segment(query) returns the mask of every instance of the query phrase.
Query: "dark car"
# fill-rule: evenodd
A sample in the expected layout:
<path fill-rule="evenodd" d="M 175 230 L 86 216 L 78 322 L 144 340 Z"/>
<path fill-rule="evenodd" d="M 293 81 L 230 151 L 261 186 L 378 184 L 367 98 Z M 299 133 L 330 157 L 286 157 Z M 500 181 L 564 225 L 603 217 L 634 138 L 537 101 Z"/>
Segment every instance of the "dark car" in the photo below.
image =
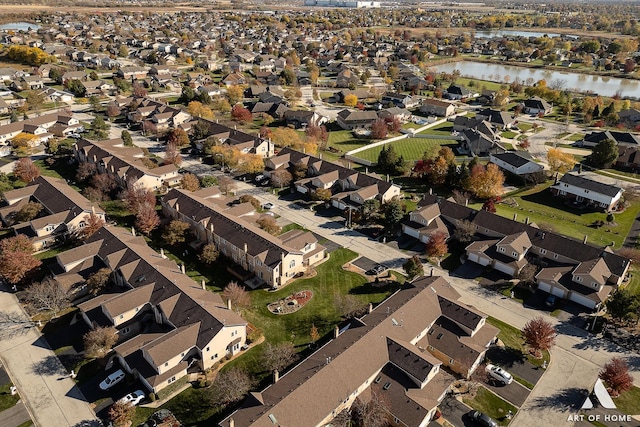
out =
<path fill-rule="evenodd" d="M 556 307 L 555 306 L 557 302 L 557 297 L 554 295 L 550 295 L 552 294 L 548 295 L 545 301 L 545 305 L 550 308 Z"/>
<path fill-rule="evenodd" d="M 487 415 L 479 411 L 475 410 L 470 415 L 473 420 L 478 424 L 484 427 L 496 427 L 498 426 L 497 422 Z"/>
<path fill-rule="evenodd" d="M 377 264 L 377 265 L 370 269 L 365 272 L 366 275 L 377 275 L 385 271 L 386 269 L 387 268 L 380 264 Z"/>

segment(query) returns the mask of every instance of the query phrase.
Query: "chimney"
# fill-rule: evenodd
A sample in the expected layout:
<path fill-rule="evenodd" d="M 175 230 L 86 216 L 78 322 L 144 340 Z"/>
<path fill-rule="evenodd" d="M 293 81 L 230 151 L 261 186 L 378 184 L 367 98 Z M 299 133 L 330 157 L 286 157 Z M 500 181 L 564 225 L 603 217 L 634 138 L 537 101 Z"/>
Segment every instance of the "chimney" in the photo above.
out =
<path fill-rule="evenodd" d="M 525 220 L 525 224 L 527 224 L 528 226 L 529 222 L 529 217 L 526 217 Z"/>
<path fill-rule="evenodd" d="M 337 338 L 339 335 L 339 327 L 336 325 L 334 329 L 334 338 Z"/>
<path fill-rule="evenodd" d="M 429 195 L 432 195 L 433 193 L 431 186 L 429 189 Z"/>
<path fill-rule="evenodd" d="M 373 304 L 371 303 L 369 303 L 368 308 L 368 313 L 371 313 L 373 310 Z"/>
<path fill-rule="evenodd" d="M 284 265 L 285 256 L 284 252 L 281 252 L 281 261 Z"/>
<path fill-rule="evenodd" d="M 166 257 L 164 253 L 164 249 L 162 247 L 160 250 L 160 255 L 164 260 Z"/>
<path fill-rule="evenodd" d="M 175 208 L 175 209 L 178 213 L 179 211 L 179 205 L 176 201 Z"/>
<path fill-rule="evenodd" d="M 586 235 L 584 235 L 583 242 L 583 244 L 586 244 L 587 242 L 588 236 Z"/>
<path fill-rule="evenodd" d="M 185 266 L 186 265 L 182 264 L 180 266 L 181 273 L 184 274 L 185 274 Z"/>
<path fill-rule="evenodd" d="M 228 310 L 232 310 L 232 302 L 230 298 L 227 301 L 227 306 Z"/>
<path fill-rule="evenodd" d="M 513 221 L 517 221 L 517 213 L 514 213 L 513 217 Z"/>
<path fill-rule="evenodd" d="M 132 225 L 131 230 L 131 234 L 134 236 L 136 236 L 135 229 Z"/>
<path fill-rule="evenodd" d="M 230 418 L 229 421 L 229 427 L 235 427 L 235 422 L 233 418 Z"/>
<path fill-rule="evenodd" d="M 278 382 L 279 380 L 279 374 L 278 370 L 274 370 L 273 373 L 273 378 L 274 384 Z"/>
<path fill-rule="evenodd" d="M 368 166 L 366 166 L 365 169 L 365 174 L 366 174 L 370 173 L 368 171 Z"/>
<path fill-rule="evenodd" d="M 94 214 L 96 213 L 95 211 L 95 207 L 93 204 L 91 207 L 92 214 L 96 215 Z"/>
<path fill-rule="evenodd" d="M 469 206 L 468 205 L 468 200 L 469 199 L 465 198 L 465 207 Z"/>
<path fill-rule="evenodd" d="M 248 251 L 248 247 L 247 243 L 244 243 L 244 252 L 247 253 Z"/>
<path fill-rule="evenodd" d="M 389 174 L 387 174 L 386 177 L 386 182 L 389 182 Z"/>
<path fill-rule="evenodd" d="M 201 281 L 201 286 L 203 290 L 206 290 L 206 286 L 205 281 L 203 278 Z"/>

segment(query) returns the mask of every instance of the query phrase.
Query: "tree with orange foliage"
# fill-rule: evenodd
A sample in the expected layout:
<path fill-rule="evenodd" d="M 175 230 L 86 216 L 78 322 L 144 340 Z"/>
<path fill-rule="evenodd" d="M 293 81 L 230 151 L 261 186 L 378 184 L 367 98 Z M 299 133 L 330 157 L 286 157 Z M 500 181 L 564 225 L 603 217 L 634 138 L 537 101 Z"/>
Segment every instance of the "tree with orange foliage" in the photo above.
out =
<path fill-rule="evenodd" d="M 22 234 L 0 240 L 0 275 L 11 284 L 17 284 L 23 279 L 32 271 L 41 265 L 41 261 L 33 256 L 34 248 L 29 238 Z"/>
<path fill-rule="evenodd" d="M 15 176 L 22 181 L 26 183 L 31 182 L 41 175 L 41 172 L 38 166 L 33 163 L 30 158 L 20 158 L 15 164 L 13 172 Z"/>
<path fill-rule="evenodd" d="M 251 112 L 240 104 L 237 104 L 232 107 L 231 116 L 235 119 L 239 121 L 245 122 L 249 122 L 253 120 L 253 116 Z"/>
<path fill-rule="evenodd" d="M 503 190 L 503 186 L 505 179 L 505 177 L 496 164 L 489 163 L 486 167 L 482 165 L 477 165 L 472 168 L 469 178 L 469 190 L 474 193 L 475 196 L 482 199 L 487 199 L 501 195 Z"/>
<path fill-rule="evenodd" d="M 430 257 L 439 258 L 445 255 L 448 251 L 447 239 L 448 237 L 446 233 L 440 230 L 437 230 L 430 234 L 429 239 L 426 244 L 426 255 Z"/>
<path fill-rule="evenodd" d="M 555 148 L 550 148 L 547 152 L 547 159 L 549 166 L 550 170 L 555 173 L 563 174 L 573 169 L 573 168 L 577 162 L 576 158 L 572 155 L 561 151 Z"/>
<path fill-rule="evenodd" d="M 139 206 L 136 214 L 135 227 L 140 230 L 143 234 L 148 235 L 160 224 L 160 219 L 155 208 L 155 204 L 145 202 Z"/>
<path fill-rule="evenodd" d="M 83 228 L 79 230 L 79 235 L 80 239 L 85 240 L 96 232 L 105 225 L 105 221 L 97 215 L 92 212 L 87 219 L 86 224 Z"/>
<path fill-rule="evenodd" d="M 629 373 L 629 368 L 625 360 L 619 357 L 614 357 L 609 361 L 599 373 L 599 378 L 606 383 L 607 386 L 613 391 L 612 395 L 616 396 L 625 391 L 630 390 L 633 386 L 633 378 Z"/>
<path fill-rule="evenodd" d="M 533 319 L 527 322 L 522 330 L 522 335 L 526 344 L 533 350 L 536 357 L 542 357 L 542 350 L 549 350 L 555 343 L 556 330 L 550 323 L 540 316 Z"/>

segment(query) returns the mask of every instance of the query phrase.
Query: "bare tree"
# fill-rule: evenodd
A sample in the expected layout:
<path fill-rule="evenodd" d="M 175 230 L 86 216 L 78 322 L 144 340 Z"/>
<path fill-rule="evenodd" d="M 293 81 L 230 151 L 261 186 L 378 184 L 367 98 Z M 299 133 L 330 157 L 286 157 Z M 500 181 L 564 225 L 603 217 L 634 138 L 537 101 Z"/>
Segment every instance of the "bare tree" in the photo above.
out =
<path fill-rule="evenodd" d="M 251 306 L 251 298 L 249 294 L 242 285 L 239 285 L 236 281 L 232 281 L 223 289 L 222 295 L 227 301 L 231 301 L 232 305 L 244 308 Z"/>
<path fill-rule="evenodd" d="M 145 203 L 138 208 L 136 216 L 135 226 L 143 233 L 148 236 L 160 223 L 160 219 L 155 208 L 155 204 Z"/>
<path fill-rule="evenodd" d="M 186 233 L 189 229 L 189 223 L 179 220 L 172 220 L 164 229 L 162 234 L 162 238 L 165 243 L 169 245 L 173 245 L 184 242 Z"/>
<path fill-rule="evenodd" d="M 280 233 L 281 229 L 277 224 L 274 218 L 269 217 L 265 217 L 260 219 L 256 222 L 259 227 L 263 230 L 272 235 L 277 235 Z"/>
<path fill-rule="evenodd" d="M 337 293 L 334 297 L 334 306 L 339 314 L 344 317 L 347 318 L 357 317 L 363 314 L 366 310 L 365 305 L 354 295 L 346 294 L 346 295 Z"/>
<path fill-rule="evenodd" d="M 105 225 L 104 220 L 100 217 L 92 212 L 86 222 L 86 226 L 78 230 L 78 237 L 83 240 L 87 239 Z"/>
<path fill-rule="evenodd" d="M 298 357 L 292 342 L 285 342 L 274 345 L 268 342 L 265 346 L 263 354 L 263 365 L 270 371 L 277 371 L 281 372 L 296 361 Z"/>
<path fill-rule="evenodd" d="M 225 175 L 226 176 L 221 176 L 218 180 L 218 186 L 221 192 L 223 192 L 226 196 L 229 192 L 233 192 L 236 188 L 236 184 L 234 180 L 230 177 Z"/>
<path fill-rule="evenodd" d="M 614 357 L 609 361 L 599 373 L 599 378 L 606 383 L 613 392 L 614 396 L 616 396 L 625 391 L 630 390 L 633 386 L 633 378 L 629 373 L 629 368 L 625 360 L 619 357 Z"/>
<path fill-rule="evenodd" d="M 467 243 L 471 241 L 475 232 L 475 225 L 468 220 L 464 220 L 457 223 L 453 236 L 455 239 L 462 243 Z"/>
<path fill-rule="evenodd" d="M 196 175 L 190 173 L 186 173 L 183 177 L 181 181 L 182 188 L 188 191 L 194 192 L 200 189 L 200 182 Z"/>
<path fill-rule="evenodd" d="M 94 296 L 97 295 L 104 290 L 109 282 L 111 275 L 111 270 L 108 268 L 101 268 L 90 276 L 85 282 L 89 290 L 89 293 Z"/>
<path fill-rule="evenodd" d="M 547 321 L 541 317 L 536 317 L 525 324 L 525 325 L 522 331 L 522 335 L 526 344 L 535 352 L 536 357 L 542 357 L 542 350 L 549 350 L 555 343 L 556 329 Z"/>
<path fill-rule="evenodd" d="M 279 169 L 271 173 L 271 177 L 270 177 L 272 185 L 282 188 L 291 184 L 293 178 L 290 172 L 285 169 Z"/>
<path fill-rule="evenodd" d="M 39 312 L 50 312 L 55 319 L 59 312 L 69 307 L 70 303 L 66 290 L 56 281 L 48 278 L 42 281 L 34 283 L 25 290 L 25 299 L 31 308 Z"/>
<path fill-rule="evenodd" d="M 118 340 L 118 331 L 113 327 L 98 327 L 88 332 L 83 336 L 83 340 L 85 352 L 85 355 L 90 358 L 101 358 L 107 355 Z"/>
<path fill-rule="evenodd" d="M 389 425 L 389 415 L 390 405 L 383 394 L 372 390 L 370 398 L 366 400 L 359 396 L 354 403 L 352 410 L 352 420 L 355 426 L 362 427 L 384 427 Z"/>
<path fill-rule="evenodd" d="M 244 371 L 239 368 L 231 368 L 231 369 L 220 372 L 210 390 L 209 399 L 212 405 L 217 406 L 221 406 L 236 402 L 242 399 L 249 391 L 253 387 L 253 382 L 250 376 Z"/>
<path fill-rule="evenodd" d="M 136 185 L 131 182 L 127 189 L 123 193 L 123 197 L 127 205 L 127 207 L 132 213 L 137 214 L 141 206 L 145 204 L 149 204 L 155 206 L 156 202 L 156 198 L 154 192 L 147 189 L 140 185 Z"/>
<path fill-rule="evenodd" d="M 530 284 L 534 282 L 537 271 L 537 267 L 532 264 L 527 264 L 516 274 L 516 278 L 520 280 L 521 282 L 526 284 Z"/>

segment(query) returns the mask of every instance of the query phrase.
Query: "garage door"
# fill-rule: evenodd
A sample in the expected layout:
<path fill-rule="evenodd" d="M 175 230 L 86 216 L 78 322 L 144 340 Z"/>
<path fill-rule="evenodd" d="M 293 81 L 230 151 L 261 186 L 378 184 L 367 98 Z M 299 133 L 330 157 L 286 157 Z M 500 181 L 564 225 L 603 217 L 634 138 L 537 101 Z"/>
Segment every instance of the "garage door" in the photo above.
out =
<path fill-rule="evenodd" d="M 589 308 L 593 309 L 596 305 L 596 302 L 588 298 L 587 298 L 580 294 L 571 292 L 569 299 L 571 299 L 570 300 Z"/>
<path fill-rule="evenodd" d="M 565 291 L 562 289 L 557 287 L 553 287 L 551 290 L 551 293 L 556 296 L 562 298 L 566 297 L 565 296 Z"/>
<path fill-rule="evenodd" d="M 538 289 L 545 292 L 550 293 L 551 291 L 551 286 L 548 284 L 544 282 L 539 282 L 538 285 Z"/>
<path fill-rule="evenodd" d="M 505 273 L 511 276 L 514 274 L 515 270 L 513 267 L 503 264 L 499 262 L 496 262 L 494 266 L 495 269 Z"/>
<path fill-rule="evenodd" d="M 478 263 L 479 263 L 479 258 L 477 254 L 473 253 L 469 253 L 468 255 L 468 259 L 473 262 Z"/>
<path fill-rule="evenodd" d="M 408 235 L 415 238 L 419 238 L 419 232 L 416 230 L 410 227 L 403 225 L 403 232 Z"/>

